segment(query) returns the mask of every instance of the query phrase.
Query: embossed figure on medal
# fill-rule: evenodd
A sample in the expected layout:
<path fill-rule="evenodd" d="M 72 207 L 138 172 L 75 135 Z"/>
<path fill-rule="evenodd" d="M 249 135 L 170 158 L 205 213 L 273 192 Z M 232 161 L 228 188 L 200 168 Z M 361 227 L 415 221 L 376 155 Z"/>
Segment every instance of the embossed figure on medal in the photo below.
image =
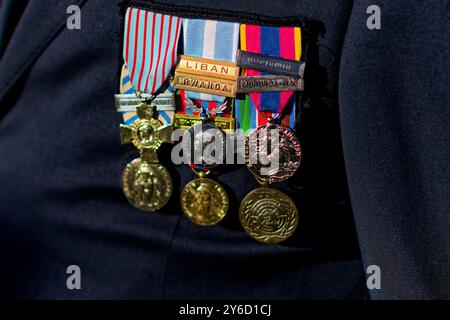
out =
<path fill-rule="evenodd" d="M 140 152 L 140 158 L 134 160 L 128 164 L 123 173 L 122 178 L 122 184 L 124 193 L 130 203 L 137 208 L 146 211 L 155 211 L 165 206 L 171 197 L 172 193 L 172 181 L 169 173 L 165 167 L 158 162 L 157 151 L 163 142 L 170 142 L 172 129 L 170 125 L 165 126 L 157 119 L 155 119 L 155 107 L 151 105 L 151 101 L 143 101 L 137 108 L 138 119 L 129 126 L 125 125 L 120 126 L 121 139 L 123 144 L 132 143 Z"/>

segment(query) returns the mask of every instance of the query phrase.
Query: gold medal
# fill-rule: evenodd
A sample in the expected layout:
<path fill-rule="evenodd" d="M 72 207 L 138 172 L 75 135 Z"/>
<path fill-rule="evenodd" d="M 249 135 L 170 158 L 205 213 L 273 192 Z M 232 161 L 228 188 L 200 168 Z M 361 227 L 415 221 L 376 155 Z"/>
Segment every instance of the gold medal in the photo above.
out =
<path fill-rule="evenodd" d="M 141 158 L 147 162 L 152 163 L 158 163 L 156 152 L 162 144 L 162 143 L 171 141 L 172 126 L 168 125 L 164 126 L 161 121 L 155 119 L 154 107 L 143 102 L 140 106 L 137 107 L 137 111 L 138 119 L 130 125 L 121 125 L 120 129 L 122 144 L 132 143 L 141 153 Z"/>
<path fill-rule="evenodd" d="M 128 164 L 123 173 L 122 178 L 123 191 L 130 203 L 137 208 L 146 211 L 153 211 L 163 208 L 168 202 L 172 193 L 172 181 L 169 173 L 165 167 L 160 164 L 150 164 L 140 159 L 136 159 Z"/>
<path fill-rule="evenodd" d="M 155 119 L 154 107 L 148 104 L 144 101 L 137 108 L 138 119 L 134 123 L 129 126 L 125 125 L 120 125 L 122 144 L 131 143 L 140 151 L 141 158 L 133 160 L 125 169 L 122 176 L 122 184 L 124 193 L 130 203 L 137 208 L 146 211 L 154 211 L 160 209 L 168 203 L 172 193 L 172 183 L 170 175 L 163 165 L 158 163 L 158 158 L 156 152 L 163 142 L 170 142 L 171 126 L 164 126 L 159 120 Z"/>
<path fill-rule="evenodd" d="M 200 177 L 188 183 L 181 194 L 181 207 L 185 215 L 194 223 L 203 226 L 210 226 L 219 223 L 225 216 L 228 210 L 229 203 L 227 195 L 225 191 L 221 185 L 215 181 L 204 177 L 206 173 L 202 172 L 199 175 Z"/>
<path fill-rule="evenodd" d="M 261 187 L 249 193 L 243 200 L 240 207 L 240 222 L 247 234 L 258 241 L 267 244 L 277 244 L 289 238 L 295 231 L 298 225 L 298 212 L 294 203 L 288 196 L 278 190 L 266 187 Z"/>

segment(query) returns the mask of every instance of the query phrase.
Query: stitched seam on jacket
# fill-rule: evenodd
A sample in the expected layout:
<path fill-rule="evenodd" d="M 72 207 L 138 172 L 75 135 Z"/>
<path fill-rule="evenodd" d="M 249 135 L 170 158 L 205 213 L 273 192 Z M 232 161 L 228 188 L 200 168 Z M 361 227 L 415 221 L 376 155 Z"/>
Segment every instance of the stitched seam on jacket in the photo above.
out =
<path fill-rule="evenodd" d="M 234 10 L 214 10 L 206 8 L 168 4 L 153 1 L 133 0 L 125 0 L 124 4 L 133 7 L 165 14 L 169 14 L 187 18 L 197 18 L 218 20 L 225 21 L 247 23 L 252 23 L 260 25 L 277 26 L 297 26 L 306 27 L 306 17 L 299 16 L 283 17 L 273 17 L 260 15 L 253 13 Z"/>

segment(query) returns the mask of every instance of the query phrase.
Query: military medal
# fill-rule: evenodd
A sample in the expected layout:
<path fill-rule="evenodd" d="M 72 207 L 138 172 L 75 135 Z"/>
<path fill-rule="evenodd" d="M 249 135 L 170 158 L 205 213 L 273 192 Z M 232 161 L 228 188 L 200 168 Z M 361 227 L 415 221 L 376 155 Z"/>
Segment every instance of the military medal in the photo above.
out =
<path fill-rule="evenodd" d="M 218 182 L 205 177 L 210 173 L 212 168 L 222 163 L 225 156 L 225 134 L 221 130 L 210 123 L 205 110 L 200 117 L 202 122 L 191 127 L 184 134 L 182 142 L 186 160 L 190 164 L 191 169 L 200 177 L 188 183 L 182 192 L 181 197 L 181 206 L 182 210 L 189 220 L 199 225 L 206 226 L 214 225 L 220 222 L 225 216 L 228 210 L 229 203 L 227 194 L 222 186 Z M 217 147 L 210 150 L 207 149 L 213 145 Z"/>
<path fill-rule="evenodd" d="M 275 244 L 283 241 L 292 236 L 298 226 L 298 212 L 294 203 L 287 195 L 268 186 L 272 183 L 285 181 L 294 175 L 300 165 L 301 157 L 301 147 L 294 133 L 289 128 L 269 122 L 267 125 L 256 128 L 246 137 L 245 146 L 245 163 L 262 187 L 251 192 L 243 199 L 240 208 L 240 221 L 245 231 L 256 240 L 268 244 Z M 272 149 L 271 143 L 274 132 L 277 137 L 277 148 L 269 155 L 268 150 Z M 266 157 L 263 165 L 258 157 Z"/>
<path fill-rule="evenodd" d="M 285 126 L 272 123 L 270 118 L 268 123 L 253 130 L 246 136 L 245 151 L 245 159 L 248 168 L 260 182 L 275 183 L 284 181 L 293 176 L 300 166 L 302 150 L 299 142 L 293 130 Z M 275 151 L 271 143 L 276 141 L 276 146 Z M 259 158 L 263 157 L 267 158 L 262 161 Z M 270 163 L 265 165 L 261 163 Z M 274 152 L 269 152 L 271 149 Z"/>
<path fill-rule="evenodd" d="M 165 167 L 160 164 L 154 163 L 149 163 L 138 158 L 129 163 L 123 172 L 122 181 L 124 193 L 131 204 L 135 207 L 144 211 L 155 211 L 165 206 L 171 197 L 172 191 L 172 184 L 170 175 Z"/>
<path fill-rule="evenodd" d="M 183 190 L 181 194 L 181 206 L 182 210 L 188 219 L 198 225 L 205 226 L 210 226 L 219 223 L 227 214 L 229 203 L 228 197 L 224 189 L 220 184 L 213 180 L 205 177 L 208 172 L 200 171 L 198 174 L 200 177 L 188 183 Z"/>
<path fill-rule="evenodd" d="M 166 169 L 158 163 L 157 153 L 156 152 L 163 142 L 170 142 L 171 126 L 163 126 L 161 122 L 154 118 L 154 107 L 145 103 L 137 107 L 138 119 L 131 125 L 120 125 L 121 139 L 123 144 L 132 143 L 140 152 L 141 158 L 133 160 L 125 169 L 122 178 L 122 182 L 124 193 L 132 205 L 139 209 L 146 211 L 154 211 L 162 208 L 169 200 L 172 193 L 172 184 L 170 176 Z"/>
<path fill-rule="evenodd" d="M 293 201 L 286 195 L 280 191 L 263 185 L 263 187 L 254 190 L 247 195 L 243 200 L 240 207 L 240 221 L 246 233 L 256 240 L 263 243 L 270 244 L 275 244 L 283 241 L 289 238 L 296 230 L 298 223 L 298 211 Z"/>
<path fill-rule="evenodd" d="M 191 126 L 187 128 L 182 141 L 184 156 L 192 169 L 199 177 L 188 183 L 181 194 L 181 208 L 188 219 L 196 224 L 203 226 L 210 226 L 219 223 L 225 216 L 228 210 L 229 202 L 228 197 L 224 189 L 218 182 L 206 177 L 214 166 L 222 164 L 224 160 L 226 144 L 225 133 L 218 126 L 230 131 L 234 130 L 234 120 L 219 115 L 231 114 L 225 97 L 234 97 L 236 93 L 236 80 L 240 69 L 235 65 L 239 33 L 239 24 L 211 20 L 183 19 L 184 39 L 184 55 L 180 59 L 175 71 L 174 88 L 181 89 L 185 107 L 184 113 L 177 113 L 175 123 L 181 125 L 190 122 Z M 203 45 L 202 49 L 199 44 Z"/>
<path fill-rule="evenodd" d="M 118 111 L 124 114 L 125 124 L 120 125 L 121 140 L 123 144 L 132 143 L 140 153 L 140 158 L 134 160 L 127 165 L 122 175 L 122 184 L 124 193 L 129 202 L 136 208 L 146 211 L 157 211 L 166 205 L 172 196 L 172 181 L 168 170 L 158 162 L 157 151 L 162 144 L 171 141 L 172 121 L 165 113 L 174 110 L 174 99 L 170 91 L 163 94 L 157 95 L 170 80 L 170 72 L 175 62 L 177 47 L 181 24 L 181 18 L 147 11 L 137 8 L 128 8 L 125 19 L 124 56 L 125 64 L 122 75 L 121 95 L 116 95 L 116 102 Z M 151 35 L 152 40 L 148 43 L 146 35 Z"/>
<path fill-rule="evenodd" d="M 241 65 L 247 67 L 253 64 L 256 68 L 245 70 L 245 82 L 238 86 L 238 90 L 249 93 L 245 100 L 236 103 L 240 114 L 252 109 L 257 110 L 256 119 L 251 126 L 255 128 L 246 135 L 244 156 L 247 167 L 261 185 L 261 187 L 249 193 L 243 200 L 240 206 L 239 215 L 241 224 L 248 235 L 260 242 L 268 244 L 275 244 L 286 240 L 293 235 L 298 225 L 299 215 L 294 202 L 285 194 L 275 189 L 270 188 L 270 184 L 285 181 L 294 175 L 300 165 L 302 151 L 299 141 L 289 126 L 293 126 L 292 120 L 294 113 L 295 100 L 293 90 L 301 89 L 303 84 L 295 81 L 291 78 L 284 78 L 262 75 L 256 69 L 259 65 L 264 66 L 264 71 L 276 72 L 278 68 L 286 69 L 291 66 L 296 66 L 300 68 L 300 47 L 299 39 L 300 29 L 292 27 L 275 28 L 252 25 L 241 25 L 241 48 L 256 54 L 246 54 L 243 59 L 241 52 L 238 62 L 247 61 Z M 280 124 L 274 123 L 286 114 L 290 116 Z M 293 68 L 293 72 L 285 72 L 280 74 L 296 76 L 297 72 Z M 280 55 L 284 60 L 273 58 Z M 257 55 L 263 52 L 267 55 Z M 257 86 L 253 91 L 252 85 Z M 274 60 L 282 63 L 273 63 Z"/>

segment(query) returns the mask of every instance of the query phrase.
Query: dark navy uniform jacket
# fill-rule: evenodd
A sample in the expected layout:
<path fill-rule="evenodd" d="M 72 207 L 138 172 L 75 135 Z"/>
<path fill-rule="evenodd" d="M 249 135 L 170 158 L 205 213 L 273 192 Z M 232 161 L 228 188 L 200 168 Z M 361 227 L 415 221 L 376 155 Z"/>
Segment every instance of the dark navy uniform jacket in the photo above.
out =
<path fill-rule="evenodd" d="M 182 216 L 178 201 L 181 189 L 194 175 L 187 167 L 170 165 L 170 145 L 161 150 L 160 159 L 170 170 L 174 184 L 174 197 L 166 208 L 157 213 L 140 212 L 129 205 L 122 193 L 120 182 L 121 171 L 130 160 L 138 156 L 131 146 L 121 146 L 118 126 L 122 118 L 115 111 L 113 94 L 117 93 L 121 62 L 121 19 L 120 0 L 31 0 L 0 62 L 0 295 L 15 298 L 118 298 L 180 299 L 191 298 L 353 299 L 449 298 L 450 130 L 449 86 L 450 54 L 449 1 L 328 0 L 316 1 L 212 1 L 166 0 L 161 2 L 237 11 L 264 16 L 306 16 L 312 23 L 315 36 L 308 51 L 307 91 L 297 131 L 303 144 L 304 160 L 299 173 L 287 183 L 275 185 L 294 199 L 300 212 L 300 225 L 295 237 L 280 245 L 264 246 L 247 237 L 239 225 L 237 210 L 241 199 L 258 184 L 244 166 L 224 167 L 217 179 L 227 188 L 232 207 L 225 221 L 212 228 L 197 227 Z M 81 6 L 81 30 L 66 29 L 67 7 L 73 4 Z M 82 290 L 68 290 L 66 268 L 77 264 L 81 269 Z M 373 3 L 381 7 L 381 30 L 367 29 L 367 7 Z M 378 265 L 381 271 L 381 290 L 366 289 L 367 266 Z"/>

